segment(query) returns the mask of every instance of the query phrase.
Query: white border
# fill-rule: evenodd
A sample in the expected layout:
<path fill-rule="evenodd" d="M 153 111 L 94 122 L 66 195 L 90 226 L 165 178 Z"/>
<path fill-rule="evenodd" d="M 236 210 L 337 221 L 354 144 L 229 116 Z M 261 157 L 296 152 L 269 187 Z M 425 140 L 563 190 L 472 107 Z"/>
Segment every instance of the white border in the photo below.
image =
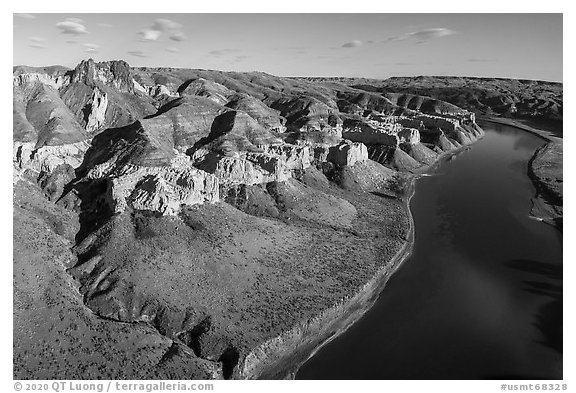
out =
<path fill-rule="evenodd" d="M 3 122 L 2 133 L 0 174 L 4 190 L 1 194 L 2 220 L 1 233 L 4 267 L 0 276 L 3 304 L 12 310 L 12 190 L 8 188 L 12 178 L 11 151 L 12 106 L 10 94 L 12 60 L 8 53 L 12 53 L 12 12 L 61 13 L 129 13 L 133 12 L 152 13 L 219 12 L 233 13 L 290 12 L 324 12 L 357 13 L 362 12 L 409 13 L 416 10 L 420 13 L 564 13 L 564 71 L 564 105 L 569 116 L 574 107 L 573 92 L 573 77 L 574 63 L 573 44 L 575 19 L 573 10 L 568 1 L 519 1 L 485 0 L 473 3 L 461 0 L 441 1 L 417 0 L 393 2 L 377 0 L 339 4 L 331 2 L 312 2 L 308 0 L 291 0 L 275 6 L 268 1 L 224 0 L 195 2 L 191 1 L 175 1 L 159 2 L 104 0 L 89 2 L 67 0 L 54 2 L 31 0 L 2 5 L 2 31 L 4 56 L 2 60 L 2 116 Z M 283 392 L 302 389 L 320 391 L 355 391 L 361 389 L 385 389 L 393 391 L 439 391 L 448 393 L 475 392 L 483 393 L 499 391 L 501 382 L 497 381 L 260 381 L 245 381 L 225 382 L 215 381 L 215 391 L 233 391 L 268 392 L 272 389 Z M 574 360 L 574 340 L 571 333 L 576 331 L 574 321 L 574 268 L 573 223 L 575 154 L 573 156 L 575 134 L 570 117 L 565 128 L 565 142 L 569 153 L 565 157 L 565 220 L 564 233 L 568 241 L 565 247 L 564 263 L 564 382 L 574 391 L 572 376 L 576 368 Z M 12 370 L 12 313 L 6 310 L 2 327 L 0 378 L 5 391 L 13 391 Z M 506 381 L 511 384 L 516 383 L 528 384 L 545 381 Z"/>

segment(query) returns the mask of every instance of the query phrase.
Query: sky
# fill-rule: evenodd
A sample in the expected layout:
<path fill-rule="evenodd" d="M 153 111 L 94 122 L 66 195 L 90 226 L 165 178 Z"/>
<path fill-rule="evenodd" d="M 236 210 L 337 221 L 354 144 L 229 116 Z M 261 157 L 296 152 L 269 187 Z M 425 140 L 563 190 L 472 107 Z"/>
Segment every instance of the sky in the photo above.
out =
<path fill-rule="evenodd" d="M 282 76 L 334 76 L 380 78 L 395 76 L 439 75 L 475 76 L 562 81 L 562 40 L 563 20 L 561 14 L 216 14 L 13 14 L 13 65 L 41 66 L 58 64 L 73 68 L 83 59 L 92 58 L 96 61 L 123 59 L 133 66 L 156 66 L 212 69 L 228 71 L 260 71 Z"/>

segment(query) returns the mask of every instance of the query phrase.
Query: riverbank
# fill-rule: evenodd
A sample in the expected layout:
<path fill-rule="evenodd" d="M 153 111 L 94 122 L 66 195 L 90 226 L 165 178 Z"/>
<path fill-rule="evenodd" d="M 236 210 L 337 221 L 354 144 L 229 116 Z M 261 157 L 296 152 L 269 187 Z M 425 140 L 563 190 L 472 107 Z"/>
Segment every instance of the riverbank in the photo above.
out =
<path fill-rule="evenodd" d="M 562 232 L 563 218 L 563 138 L 557 137 L 553 132 L 532 127 L 517 120 L 504 118 L 486 117 L 482 117 L 478 119 L 489 122 L 514 127 L 538 136 L 546 141 L 546 144 L 536 151 L 528 164 L 528 175 L 535 185 L 537 192 L 532 201 L 531 215 L 536 219 L 554 226 Z"/>
<path fill-rule="evenodd" d="M 537 193 L 533 200 L 533 205 L 530 213 L 536 218 L 544 222 L 554 226 L 562 232 L 563 224 L 563 143 L 559 142 L 549 142 L 537 150 L 528 165 L 528 174 L 537 188 Z"/>
<path fill-rule="evenodd" d="M 540 282 L 557 289 L 558 282 L 549 280 L 547 266 L 561 264 L 561 238 L 555 229 L 531 219 L 527 214 L 534 189 L 525 169 L 530 158 L 542 143 L 539 138 L 515 128 L 485 124 L 486 136 L 464 154 L 441 165 L 432 175 L 419 178 L 410 206 L 415 222 L 415 242 L 410 259 L 395 274 L 374 306 L 344 334 L 326 346 L 300 368 L 296 379 L 381 380 L 475 379 L 497 379 L 504 376 L 549 377 L 558 375 L 554 370 L 559 356 L 549 352 L 548 347 L 540 344 L 549 340 L 541 336 L 551 324 L 543 307 L 551 298 L 527 287 L 526 281 L 533 281 L 536 288 Z"/>
<path fill-rule="evenodd" d="M 414 222 L 409 207 L 410 200 L 414 194 L 414 187 L 417 176 L 412 174 L 408 179 L 407 194 L 402 198 L 405 211 L 409 220 L 409 227 L 405 242 L 393 257 L 382 265 L 372 278 L 354 295 L 339 302 L 312 319 L 302 323 L 274 338 L 264 343 L 247 355 L 241 373 L 241 378 L 252 379 L 293 379 L 299 367 L 303 364 L 325 345 L 343 333 L 368 311 L 377 300 L 380 293 L 384 288 L 389 279 L 411 254 L 414 241 Z"/>
<path fill-rule="evenodd" d="M 531 133 L 540 137 L 548 142 L 558 142 L 563 140 L 557 136 L 556 136 L 554 132 L 541 129 L 535 128 L 520 121 L 515 119 L 506 118 L 489 116 L 479 116 L 477 121 L 485 121 L 497 124 L 505 125 L 517 128 Z"/>
<path fill-rule="evenodd" d="M 340 302 L 313 319 L 297 326 L 261 346 L 246 357 L 241 375 L 246 378 L 271 379 L 294 379 L 298 369 L 326 345 L 344 333 L 368 311 L 373 307 L 391 277 L 413 253 L 415 227 L 413 216 L 410 209 L 410 202 L 415 193 L 415 186 L 417 179 L 432 171 L 445 161 L 469 149 L 469 145 L 464 145 L 456 149 L 438 155 L 434 163 L 410 175 L 406 175 L 407 184 L 402 199 L 404 208 L 409 219 L 408 235 L 406 241 L 399 251 L 387 262 L 383 266 L 364 287 L 353 296 Z M 477 139 L 473 143 L 482 138 L 483 134 Z"/>

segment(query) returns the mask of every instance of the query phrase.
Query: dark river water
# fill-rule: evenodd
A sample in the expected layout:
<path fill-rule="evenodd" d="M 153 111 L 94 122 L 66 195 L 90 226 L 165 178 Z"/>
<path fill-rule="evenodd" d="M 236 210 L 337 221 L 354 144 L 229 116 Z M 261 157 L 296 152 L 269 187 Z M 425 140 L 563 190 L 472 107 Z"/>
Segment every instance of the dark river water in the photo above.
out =
<path fill-rule="evenodd" d="M 487 136 L 453 159 L 442 163 L 430 176 L 418 179 L 411 207 L 415 222 L 415 242 L 413 254 L 391 278 L 375 305 L 353 326 L 320 350 L 299 369 L 296 379 L 562 379 L 562 234 L 551 226 L 530 218 L 531 199 L 536 190 L 527 175 L 527 164 L 534 152 L 544 141 L 524 131 L 503 125 L 483 124 Z"/>

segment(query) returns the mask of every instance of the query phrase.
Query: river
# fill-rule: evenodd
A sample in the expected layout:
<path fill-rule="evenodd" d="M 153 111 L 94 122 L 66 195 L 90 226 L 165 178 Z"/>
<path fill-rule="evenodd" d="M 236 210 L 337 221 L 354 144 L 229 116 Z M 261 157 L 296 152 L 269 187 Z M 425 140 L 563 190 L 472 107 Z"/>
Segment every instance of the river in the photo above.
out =
<path fill-rule="evenodd" d="M 562 379 L 562 233 L 551 226 L 530 218 L 531 199 L 536 191 L 527 174 L 527 165 L 534 151 L 545 142 L 534 135 L 509 126 L 487 123 L 482 125 L 487 135 L 467 150 L 442 163 L 427 176 L 417 180 L 415 194 L 410 204 L 415 224 L 415 241 L 413 254 L 392 277 L 372 308 L 344 333 L 323 347 L 298 370 L 296 379 Z"/>

